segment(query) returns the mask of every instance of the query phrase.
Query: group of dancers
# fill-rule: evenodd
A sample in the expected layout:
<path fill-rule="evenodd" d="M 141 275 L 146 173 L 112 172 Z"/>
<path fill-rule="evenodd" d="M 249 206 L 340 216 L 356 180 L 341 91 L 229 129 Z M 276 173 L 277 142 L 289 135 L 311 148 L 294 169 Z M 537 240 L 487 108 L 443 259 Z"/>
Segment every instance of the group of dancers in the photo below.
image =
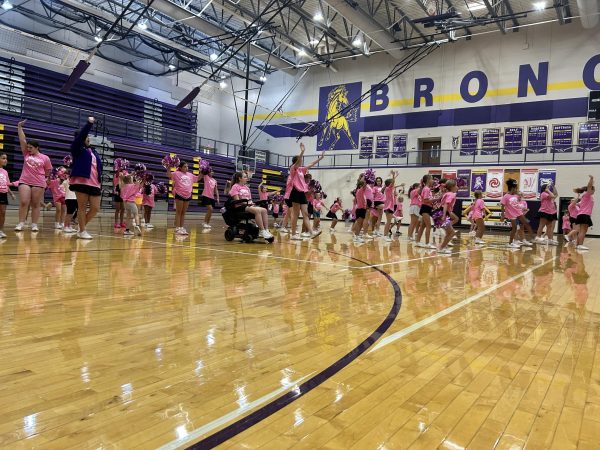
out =
<path fill-rule="evenodd" d="M 38 222 L 45 189 L 50 188 L 56 209 L 55 227 L 66 233 L 76 233 L 79 239 L 93 239 L 86 227 L 99 211 L 101 197 L 102 161 L 98 153 L 91 147 L 88 135 L 96 119 L 90 116 L 83 128 L 76 133 L 63 167 L 53 171 L 50 158 L 42 153 L 38 142 L 27 139 L 24 129 L 26 119 L 17 124 L 19 142 L 24 161 L 19 181 L 11 182 L 6 171 L 7 155 L 0 152 L 0 239 L 7 238 L 3 230 L 8 195 L 15 198 L 9 186 L 19 186 L 19 219 L 14 231 L 22 232 L 26 218 L 31 210 L 31 232 L 39 231 Z M 293 157 L 283 195 L 279 189 L 270 193 L 263 184 L 259 185 L 257 202 L 253 202 L 246 172 L 235 172 L 223 191 L 235 206 L 253 215 L 261 237 L 268 240 L 273 237 L 269 229 L 269 211 L 275 219 L 274 227 L 282 234 L 289 233 L 291 241 L 313 238 L 321 233 L 320 223 L 326 196 L 318 182 L 312 178 L 310 171 L 326 154 L 305 165 L 304 160 L 305 146 L 301 142 L 299 153 Z M 397 236 L 403 215 L 405 183 L 397 183 L 398 173 L 392 170 L 388 179 L 375 176 L 375 170 L 368 169 L 359 176 L 353 191 L 353 208 L 344 210 L 341 197 L 335 198 L 325 216 L 331 220 L 330 233 L 334 233 L 339 220 L 353 221 L 351 229 L 353 243 L 360 244 L 381 236 L 386 243 L 393 240 L 393 225 L 397 226 Z M 449 254 L 457 231 L 453 228 L 460 218 L 454 213 L 458 185 L 455 179 L 437 179 L 428 173 L 408 188 L 410 222 L 406 239 L 419 247 L 437 250 L 440 254 Z M 527 218 L 528 206 L 518 190 L 518 181 L 509 178 L 506 182 L 507 193 L 501 198 L 502 220 L 510 221 L 511 229 L 507 247 L 513 249 L 537 244 L 559 245 L 554 236 L 558 216 L 556 202 L 559 194 L 554 184 L 545 184 L 541 187 L 538 229 L 535 236 Z M 152 230 L 151 217 L 158 186 L 127 171 L 126 167 L 115 164 L 113 202 L 114 206 L 115 230 L 123 229 L 126 236 L 141 235 L 141 226 Z M 594 178 L 590 175 L 588 185 L 574 190 L 575 195 L 562 217 L 562 227 L 566 242 L 575 244 L 578 250 L 588 250 L 583 244 L 589 227 L 594 203 Z M 184 223 L 194 184 L 202 178 L 189 172 L 187 163 L 168 155 L 162 162 L 172 183 L 175 206 L 175 234 L 188 235 Z M 200 161 L 203 186 L 200 205 L 207 208 L 202 228 L 210 229 L 213 211 L 220 202 L 218 185 L 208 161 Z M 474 191 L 474 200 L 467 210 L 475 245 L 484 245 L 485 219 L 491 214 L 484 204 L 482 191 Z M 432 243 L 432 229 L 443 230 L 443 236 L 438 247 Z M 71 224 L 76 213 L 77 229 Z M 299 218 L 302 217 L 302 228 L 298 229 Z"/>

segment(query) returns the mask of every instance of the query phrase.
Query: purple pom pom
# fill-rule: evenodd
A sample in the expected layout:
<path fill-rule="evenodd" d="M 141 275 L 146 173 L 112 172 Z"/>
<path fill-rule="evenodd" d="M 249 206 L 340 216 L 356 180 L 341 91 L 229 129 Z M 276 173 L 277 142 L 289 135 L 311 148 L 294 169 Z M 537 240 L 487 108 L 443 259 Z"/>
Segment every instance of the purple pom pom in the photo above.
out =
<path fill-rule="evenodd" d="M 155 186 L 157 186 L 157 190 L 159 194 L 166 194 L 167 192 L 167 187 L 164 182 L 160 182 Z"/>
<path fill-rule="evenodd" d="M 375 184 L 376 177 L 375 170 L 368 168 L 370 169 L 366 169 L 363 175 L 364 175 L 364 177 L 365 183 L 373 185 Z"/>
<path fill-rule="evenodd" d="M 72 156 L 70 155 L 68 155 L 63 158 L 63 162 L 65 167 L 70 167 L 72 163 Z"/>
<path fill-rule="evenodd" d="M 152 173 L 146 171 L 141 178 L 144 185 L 151 185 L 154 179 L 154 177 Z"/>
<path fill-rule="evenodd" d="M 180 160 L 178 156 L 176 155 L 170 156 L 172 155 L 166 155 L 162 160 L 162 165 L 167 169 L 172 168 L 176 168 L 180 165 Z"/>
<path fill-rule="evenodd" d="M 275 194 L 272 198 L 273 202 L 274 202 L 278 203 L 283 201 L 284 200 L 284 196 L 280 194 Z"/>
<path fill-rule="evenodd" d="M 146 171 L 146 167 L 145 165 L 141 163 L 137 163 L 134 167 L 134 171 L 142 173 Z"/>
<path fill-rule="evenodd" d="M 200 172 L 204 175 L 208 175 L 210 172 L 211 168 L 209 160 L 203 159 L 200 161 L 199 168 L 200 166 Z"/>
<path fill-rule="evenodd" d="M 121 172 L 125 170 L 129 167 L 129 161 L 123 158 L 116 158 L 114 161 L 114 170 L 117 172 Z"/>

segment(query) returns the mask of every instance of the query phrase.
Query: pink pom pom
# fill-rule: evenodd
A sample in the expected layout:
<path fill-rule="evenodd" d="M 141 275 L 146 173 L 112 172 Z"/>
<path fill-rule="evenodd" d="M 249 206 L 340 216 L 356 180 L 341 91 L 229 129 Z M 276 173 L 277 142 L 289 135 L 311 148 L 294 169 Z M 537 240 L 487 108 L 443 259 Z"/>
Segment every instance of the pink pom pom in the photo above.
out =
<path fill-rule="evenodd" d="M 209 160 L 204 159 L 202 160 L 201 160 L 199 165 L 200 167 L 200 171 L 203 175 L 207 175 L 209 174 L 211 169 Z"/>
<path fill-rule="evenodd" d="M 63 158 L 63 162 L 65 167 L 70 167 L 72 163 L 72 156 L 70 155 L 68 155 Z"/>
<path fill-rule="evenodd" d="M 170 156 L 172 155 L 166 155 L 162 160 L 161 162 L 163 166 L 167 169 L 172 168 L 176 168 L 180 165 L 180 160 L 178 156 L 176 155 Z"/>

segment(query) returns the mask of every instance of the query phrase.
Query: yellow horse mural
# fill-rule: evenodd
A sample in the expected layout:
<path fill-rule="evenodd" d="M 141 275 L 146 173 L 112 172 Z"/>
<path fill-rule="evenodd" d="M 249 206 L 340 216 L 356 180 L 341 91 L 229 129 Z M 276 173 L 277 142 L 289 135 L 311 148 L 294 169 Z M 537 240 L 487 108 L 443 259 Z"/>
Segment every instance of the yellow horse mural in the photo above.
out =
<path fill-rule="evenodd" d="M 347 88 L 342 85 L 332 90 L 328 95 L 327 104 L 327 125 L 323 132 L 319 145 L 322 147 L 324 142 L 331 142 L 328 146 L 328 150 L 334 149 L 336 144 L 341 137 L 341 133 L 345 132 L 353 149 L 357 148 L 352 138 L 348 122 L 350 118 L 356 114 L 355 109 L 351 110 L 345 114 L 339 114 L 339 111 L 349 104 Z"/>

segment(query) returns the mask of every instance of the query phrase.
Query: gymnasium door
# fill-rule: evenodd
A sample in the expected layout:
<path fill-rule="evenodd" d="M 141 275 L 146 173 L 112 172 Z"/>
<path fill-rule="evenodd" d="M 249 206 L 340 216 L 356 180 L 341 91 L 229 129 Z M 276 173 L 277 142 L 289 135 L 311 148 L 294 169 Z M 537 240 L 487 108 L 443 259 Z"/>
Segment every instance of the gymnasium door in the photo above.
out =
<path fill-rule="evenodd" d="M 428 166 L 436 166 L 440 164 L 440 158 L 441 140 L 427 140 L 421 141 L 420 161 L 421 165 Z"/>

